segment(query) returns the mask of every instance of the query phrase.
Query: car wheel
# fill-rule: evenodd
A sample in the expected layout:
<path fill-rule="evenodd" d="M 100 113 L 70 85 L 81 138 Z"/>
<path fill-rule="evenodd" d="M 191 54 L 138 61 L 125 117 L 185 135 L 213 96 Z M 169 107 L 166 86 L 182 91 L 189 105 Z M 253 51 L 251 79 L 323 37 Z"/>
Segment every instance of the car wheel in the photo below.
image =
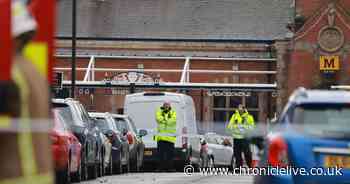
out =
<path fill-rule="evenodd" d="M 104 163 L 104 153 L 102 150 L 100 156 L 101 157 L 100 160 L 101 161 L 100 164 L 100 169 L 99 167 L 100 171 L 100 177 L 104 176 L 104 166 L 105 168 Z"/>
<path fill-rule="evenodd" d="M 140 172 L 142 165 L 142 158 L 143 160 L 142 156 L 144 156 L 139 153 L 141 152 L 137 152 L 136 154 L 136 158 L 132 161 L 131 171 L 136 172 Z"/>
<path fill-rule="evenodd" d="M 80 182 L 82 178 L 81 179 L 82 175 L 82 165 L 81 160 L 78 167 L 78 171 L 74 173 L 73 173 L 71 178 L 73 182 Z"/>
<path fill-rule="evenodd" d="M 113 174 L 121 174 L 122 172 L 122 168 L 123 170 L 122 165 L 122 153 L 120 150 L 118 153 L 117 160 L 118 158 L 117 163 L 118 164 L 113 164 Z"/>
<path fill-rule="evenodd" d="M 96 179 L 97 177 L 97 168 L 98 168 L 96 164 L 93 164 L 93 165 L 89 167 L 88 172 L 89 179 Z"/>
<path fill-rule="evenodd" d="M 58 183 L 66 184 L 70 184 L 71 183 L 70 172 L 70 164 L 69 159 L 67 165 L 65 169 L 59 172 L 58 177 L 57 179 Z"/>
<path fill-rule="evenodd" d="M 102 153 L 100 151 L 98 154 L 98 163 L 96 165 L 97 173 L 97 177 L 101 177 L 102 175 L 102 169 L 101 171 L 102 161 L 101 157 Z"/>
<path fill-rule="evenodd" d="M 140 172 L 140 170 L 142 163 L 141 158 L 140 158 L 141 156 L 138 151 L 136 158 L 135 168 L 135 172 Z"/>
<path fill-rule="evenodd" d="M 215 165 L 214 159 L 213 156 L 210 156 L 209 160 L 208 161 L 207 167 L 209 168 L 213 168 Z"/>
<path fill-rule="evenodd" d="M 112 175 L 113 173 L 112 174 L 113 170 L 113 158 L 111 153 L 109 163 L 107 169 L 107 173 L 108 175 Z"/>
<path fill-rule="evenodd" d="M 202 168 L 208 167 L 209 157 L 210 156 L 206 154 L 202 154 L 200 157 L 199 163 L 199 167 Z"/>
<path fill-rule="evenodd" d="M 81 166 L 82 168 L 82 174 L 81 172 L 82 178 L 81 176 L 82 180 L 88 180 L 88 171 L 87 160 L 86 155 L 87 154 L 83 153 L 81 158 L 82 158 Z"/>
<path fill-rule="evenodd" d="M 123 173 L 129 173 L 130 171 L 130 158 L 128 153 L 127 160 L 127 164 L 125 166 L 125 170 L 124 168 Z"/>

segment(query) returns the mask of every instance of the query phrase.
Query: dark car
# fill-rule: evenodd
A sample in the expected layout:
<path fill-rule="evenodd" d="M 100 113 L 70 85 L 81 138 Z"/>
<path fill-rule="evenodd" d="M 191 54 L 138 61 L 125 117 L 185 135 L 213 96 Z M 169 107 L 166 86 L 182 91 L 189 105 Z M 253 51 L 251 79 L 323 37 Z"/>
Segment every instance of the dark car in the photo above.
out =
<path fill-rule="evenodd" d="M 350 151 L 349 147 L 350 133 L 350 128 L 349 124 L 350 116 L 350 92 L 342 91 L 314 90 L 308 90 L 301 88 L 293 93 L 280 117 L 276 123 L 276 127 L 269 134 L 266 140 L 266 147 L 259 164 L 260 167 L 289 168 L 304 170 L 303 174 L 298 172 L 290 174 L 281 174 L 263 175 L 255 176 L 254 183 L 258 184 L 277 183 L 285 184 L 300 183 L 349 183 L 350 179 Z M 342 173 L 331 172 L 335 167 L 342 168 Z"/>
<path fill-rule="evenodd" d="M 81 103 L 72 99 L 68 98 L 66 99 L 53 99 L 52 104 L 53 108 L 59 110 L 61 115 L 63 116 L 67 123 L 70 129 L 79 140 L 82 146 L 82 150 L 81 163 L 82 166 L 81 179 L 92 179 L 97 177 L 99 166 L 102 161 L 102 157 L 99 150 L 102 145 L 99 145 L 98 136 L 98 130 L 94 127 L 90 125 L 92 120 L 89 116 L 87 112 Z"/>
<path fill-rule="evenodd" d="M 141 130 L 138 133 L 135 125 L 131 118 L 125 115 L 112 114 L 112 115 L 119 130 L 121 132 L 125 139 L 129 140 L 128 141 L 130 153 L 131 170 L 134 171 L 139 172 L 142 166 L 143 162 L 143 158 L 144 150 L 145 146 L 142 140 L 142 136 L 146 136 L 147 132 L 146 130 Z"/>
<path fill-rule="evenodd" d="M 118 174 L 124 172 L 129 172 L 130 168 L 129 155 L 129 146 L 127 140 L 122 137 L 121 133 L 117 128 L 111 115 L 112 114 L 106 113 L 97 113 L 89 112 L 90 116 L 95 119 L 94 120 L 94 125 L 100 129 L 101 129 L 104 134 L 108 137 L 112 145 L 111 156 L 109 164 L 107 167 L 107 172 L 110 174 Z"/>

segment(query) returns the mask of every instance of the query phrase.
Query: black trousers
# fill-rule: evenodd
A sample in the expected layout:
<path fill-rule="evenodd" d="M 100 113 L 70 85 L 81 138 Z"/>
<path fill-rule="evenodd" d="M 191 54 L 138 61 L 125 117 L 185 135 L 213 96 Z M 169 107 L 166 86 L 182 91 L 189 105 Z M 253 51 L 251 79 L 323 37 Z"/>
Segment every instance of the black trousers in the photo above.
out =
<path fill-rule="evenodd" d="M 158 169 L 161 170 L 166 170 L 173 169 L 174 152 L 175 150 L 174 143 L 169 142 L 165 141 L 159 141 L 157 142 L 158 160 Z"/>
<path fill-rule="evenodd" d="M 247 139 L 233 139 L 233 146 L 235 161 L 235 165 L 237 168 L 242 166 L 243 164 L 242 154 L 243 152 L 245 159 L 246 163 L 250 168 L 252 165 L 252 155 L 250 147 L 250 141 Z"/>

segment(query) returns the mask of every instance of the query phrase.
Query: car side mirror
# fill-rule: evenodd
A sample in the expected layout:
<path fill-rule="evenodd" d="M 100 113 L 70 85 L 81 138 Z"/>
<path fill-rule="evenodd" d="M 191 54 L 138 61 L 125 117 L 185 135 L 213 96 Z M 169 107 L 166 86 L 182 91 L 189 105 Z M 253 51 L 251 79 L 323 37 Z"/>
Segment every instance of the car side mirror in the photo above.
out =
<path fill-rule="evenodd" d="M 124 128 L 122 131 L 122 134 L 125 136 L 128 132 L 128 130 Z"/>
<path fill-rule="evenodd" d="M 139 131 L 139 136 L 141 136 L 142 137 L 147 135 L 148 134 L 147 130 L 142 129 L 140 130 Z"/>

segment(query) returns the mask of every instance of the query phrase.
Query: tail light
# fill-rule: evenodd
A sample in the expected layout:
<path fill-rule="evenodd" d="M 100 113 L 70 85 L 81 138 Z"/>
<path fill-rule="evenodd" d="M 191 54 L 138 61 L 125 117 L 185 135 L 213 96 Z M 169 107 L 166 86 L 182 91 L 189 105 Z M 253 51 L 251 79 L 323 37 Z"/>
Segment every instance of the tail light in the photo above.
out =
<path fill-rule="evenodd" d="M 50 133 L 50 137 L 52 145 L 53 144 L 59 144 L 60 140 L 60 139 L 57 133 L 53 131 L 53 132 Z"/>
<path fill-rule="evenodd" d="M 271 166 L 276 167 L 287 167 L 289 164 L 287 152 L 288 151 L 288 147 L 286 143 L 282 137 L 278 136 L 274 137 L 273 136 L 270 140 L 268 152 L 268 161 Z"/>
<path fill-rule="evenodd" d="M 188 138 L 187 131 L 187 127 L 183 127 L 182 130 L 182 148 L 186 149 L 188 146 Z"/>
<path fill-rule="evenodd" d="M 126 134 L 127 138 L 129 144 L 133 144 L 133 137 L 131 133 L 129 132 Z"/>

